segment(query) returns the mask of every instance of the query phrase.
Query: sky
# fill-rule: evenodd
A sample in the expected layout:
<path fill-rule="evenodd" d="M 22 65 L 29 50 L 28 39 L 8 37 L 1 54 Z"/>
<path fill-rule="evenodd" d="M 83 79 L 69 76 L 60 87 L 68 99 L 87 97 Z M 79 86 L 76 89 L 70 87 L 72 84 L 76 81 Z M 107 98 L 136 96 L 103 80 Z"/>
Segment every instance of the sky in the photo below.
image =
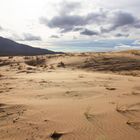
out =
<path fill-rule="evenodd" d="M 124 49 L 140 49 L 140 0 L 116 0 L 118 1 L 110 0 L 47 0 L 0 0 L 0 36 L 2 36 L 11 39 L 20 43 L 31 45 L 31 46 L 45 48 L 57 51 L 93 51 L 108 51 Z"/>

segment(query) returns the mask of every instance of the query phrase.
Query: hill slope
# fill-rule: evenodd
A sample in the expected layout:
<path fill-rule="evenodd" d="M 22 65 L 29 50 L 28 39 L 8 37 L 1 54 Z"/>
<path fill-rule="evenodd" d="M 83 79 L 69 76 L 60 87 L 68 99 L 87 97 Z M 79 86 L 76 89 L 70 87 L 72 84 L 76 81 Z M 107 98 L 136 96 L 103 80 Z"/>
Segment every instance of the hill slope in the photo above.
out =
<path fill-rule="evenodd" d="M 32 47 L 28 45 L 20 44 L 16 42 L 6 38 L 0 37 L 0 56 L 4 56 L 9 55 L 7 56 L 12 55 L 35 55 L 50 54 L 55 54 L 57 53 L 46 49 L 36 48 Z"/>

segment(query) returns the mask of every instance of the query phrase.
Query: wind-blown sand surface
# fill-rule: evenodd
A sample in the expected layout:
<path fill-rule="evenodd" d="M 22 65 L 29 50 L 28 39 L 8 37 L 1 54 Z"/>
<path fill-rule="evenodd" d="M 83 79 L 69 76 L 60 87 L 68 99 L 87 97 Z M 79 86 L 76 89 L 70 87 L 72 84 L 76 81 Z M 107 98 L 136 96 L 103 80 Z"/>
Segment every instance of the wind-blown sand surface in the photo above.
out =
<path fill-rule="evenodd" d="M 78 140 L 140 140 L 140 63 L 140 53 L 137 51 L 127 51 L 129 52 L 107 53 L 92 53 L 68 54 L 32 57 L 1 57 L 0 60 L 0 139 L 3 140 Z"/>

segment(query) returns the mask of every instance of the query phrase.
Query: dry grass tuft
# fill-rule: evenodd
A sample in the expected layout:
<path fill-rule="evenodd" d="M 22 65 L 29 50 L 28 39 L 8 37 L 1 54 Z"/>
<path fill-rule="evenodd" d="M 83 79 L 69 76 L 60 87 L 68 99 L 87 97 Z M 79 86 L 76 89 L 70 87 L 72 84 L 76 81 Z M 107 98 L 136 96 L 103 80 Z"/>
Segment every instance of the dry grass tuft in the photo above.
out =
<path fill-rule="evenodd" d="M 37 58 L 30 58 L 25 61 L 26 64 L 32 66 L 41 66 L 46 64 L 46 59 L 39 57 L 35 57 Z"/>
<path fill-rule="evenodd" d="M 55 70 L 55 66 L 54 65 L 50 65 L 50 67 L 49 68 L 53 70 Z"/>
<path fill-rule="evenodd" d="M 60 61 L 62 62 L 58 63 L 57 67 L 61 67 L 65 68 L 65 66 L 64 62 Z"/>
<path fill-rule="evenodd" d="M 140 55 L 140 51 L 138 50 L 129 50 L 128 53 L 130 53 L 134 55 Z"/>

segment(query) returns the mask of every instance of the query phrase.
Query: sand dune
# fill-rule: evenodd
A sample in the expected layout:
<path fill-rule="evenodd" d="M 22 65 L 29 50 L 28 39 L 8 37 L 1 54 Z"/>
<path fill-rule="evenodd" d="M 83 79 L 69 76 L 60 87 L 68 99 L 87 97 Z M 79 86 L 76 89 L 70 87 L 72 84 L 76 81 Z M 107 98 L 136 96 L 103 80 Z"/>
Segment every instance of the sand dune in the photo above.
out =
<path fill-rule="evenodd" d="M 67 54 L 43 56 L 10 57 L 1 57 L 0 60 L 0 126 L 0 139 L 5 140 L 85 140 L 140 140 L 140 61 L 140 55 L 139 51 L 123 51 L 125 52 L 105 53 L 87 53 Z"/>

